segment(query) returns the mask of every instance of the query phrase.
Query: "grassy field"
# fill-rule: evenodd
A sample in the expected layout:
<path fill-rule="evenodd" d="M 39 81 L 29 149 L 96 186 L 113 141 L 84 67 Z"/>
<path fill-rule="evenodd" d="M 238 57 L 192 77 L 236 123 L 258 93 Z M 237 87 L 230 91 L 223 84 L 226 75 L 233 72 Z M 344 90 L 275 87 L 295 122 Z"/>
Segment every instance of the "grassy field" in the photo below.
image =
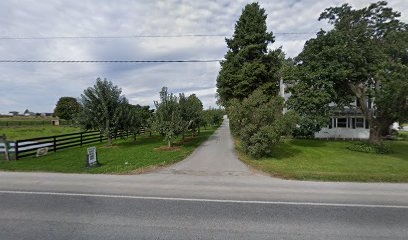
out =
<path fill-rule="evenodd" d="M 241 160 L 253 167 L 269 174 L 286 179 L 309 180 L 334 181 L 382 182 L 408 182 L 408 141 L 387 141 L 393 152 L 385 155 L 349 151 L 346 147 L 353 143 L 348 142 L 338 141 L 308 140 L 293 139 L 285 141 L 274 149 L 273 157 L 258 159 L 253 159 L 243 153 L 237 141 L 237 147 Z"/>
<path fill-rule="evenodd" d="M 188 156 L 196 148 L 210 136 L 217 128 L 210 128 L 212 129 L 202 130 L 200 135 L 194 138 L 187 138 L 184 144 L 178 143 L 174 144 L 177 149 L 170 151 L 158 149 L 166 145 L 161 136 L 139 136 L 135 142 L 133 139 L 115 141 L 114 146 L 107 148 L 106 143 L 94 144 L 97 148 L 98 159 L 102 166 L 98 168 L 89 169 L 85 168 L 86 162 L 86 148 L 90 146 L 72 148 L 49 154 L 40 158 L 32 157 L 24 158 L 17 161 L 0 161 L 0 169 L 12 171 L 33 171 L 54 172 L 77 173 L 97 173 L 122 174 L 137 173 L 149 168 L 171 164 L 181 160 Z"/>
<path fill-rule="evenodd" d="M 29 116 L 2 116 L 1 118 L 0 116 L 0 121 L 50 121 L 58 118 L 53 117 Z"/>
<path fill-rule="evenodd" d="M 13 127 L 34 126 L 47 126 L 52 125 L 52 120 L 56 120 L 59 118 L 50 117 L 46 117 L 26 116 L 15 116 L 11 117 L 5 116 L 7 117 L 4 116 L 0 117 L 0 127 Z M 64 119 L 59 119 L 60 126 L 61 125 L 72 125 L 74 121 L 62 120 Z"/>
<path fill-rule="evenodd" d="M 47 126 L 33 126 L 11 127 L 0 127 L 0 135 L 6 134 L 8 140 L 18 140 L 31 138 L 51 136 L 78 132 L 80 131 L 80 128 L 76 127 L 62 126 L 53 126 L 51 125 Z"/>

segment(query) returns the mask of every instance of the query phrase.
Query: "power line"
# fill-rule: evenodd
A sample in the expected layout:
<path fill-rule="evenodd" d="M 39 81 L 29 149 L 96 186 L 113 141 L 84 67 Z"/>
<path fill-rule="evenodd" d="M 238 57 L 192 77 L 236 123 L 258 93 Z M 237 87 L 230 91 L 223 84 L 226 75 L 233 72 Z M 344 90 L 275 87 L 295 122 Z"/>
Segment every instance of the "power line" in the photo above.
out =
<path fill-rule="evenodd" d="M 224 34 L 178 34 L 176 35 L 127 35 L 105 36 L 43 36 L 45 37 L 37 36 L 24 36 L 20 37 L 16 36 L 0 36 L 0 40 L 37 40 L 60 39 L 120 39 L 143 38 L 173 38 L 196 37 L 229 37 Z M 303 35 L 316 34 L 315 32 L 278 32 L 273 35 Z"/>
<path fill-rule="evenodd" d="M 215 59 L 212 59 L 208 60 L 0 60 L 0 63 L 204 63 L 219 62 L 223 60 L 221 60 Z"/>

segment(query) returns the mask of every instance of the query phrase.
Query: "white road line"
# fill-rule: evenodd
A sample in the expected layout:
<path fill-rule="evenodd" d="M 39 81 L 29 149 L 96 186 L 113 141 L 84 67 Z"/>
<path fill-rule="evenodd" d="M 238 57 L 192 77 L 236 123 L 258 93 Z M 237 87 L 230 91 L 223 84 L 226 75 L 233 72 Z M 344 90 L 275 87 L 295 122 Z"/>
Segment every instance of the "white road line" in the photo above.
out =
<path fill-rule="evenodd" d="M 199 202 L 229 203 L 237 203 L 260 204 L 283 205 L 292 205 L 315 206 L 324 206 L 347 207 L 377 208 L 389 208 L 408 209 L 408 205 L 391 205 L 369 204 L 358 204 L 336 203 L 305 202 L 296 202 L 274 201 L 264 201 L 242 200 L 215 199 L 186 198 L 162 197 L 137 196 L 125 195 L 115 195 L 99 194 L 79 193 L 57 192 L 46 192 L 24 191 L 12 191 L 0 190 L 0 194 L 42 195 L 63 196 L 72 196 L 89 197 L 112 198 L 132 199 L 149 200 L 157 200 L 176 201 Z"/>

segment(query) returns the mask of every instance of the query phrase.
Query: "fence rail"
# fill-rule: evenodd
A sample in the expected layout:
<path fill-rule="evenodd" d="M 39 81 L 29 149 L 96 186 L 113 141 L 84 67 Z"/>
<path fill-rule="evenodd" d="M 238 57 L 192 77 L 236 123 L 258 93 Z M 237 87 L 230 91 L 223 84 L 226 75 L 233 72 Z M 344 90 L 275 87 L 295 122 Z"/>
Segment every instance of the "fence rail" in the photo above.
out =
<path fill-rule="evenodd" d="M 47 147 L 49 151 L 55 152 L 58 150 L 74 147 L 97 142 L 101 142 L 107 140 L 107 137 L 102 134 L 98 131 L 85 131 L 87 132 L 82 132 L 67 134 L 45 137 L 33 138 L 21 140 L 18 140 L 11 144 L 11 148 L 10 151 L 15 153 L 15 159 L 17 160 L 21 158 L 36 155 L 38 149 Z M 125 131 L 119 131 L 111 136 L 113 139 L 122 138 L 126 138 L 133 135 L 133 133 Z"/>

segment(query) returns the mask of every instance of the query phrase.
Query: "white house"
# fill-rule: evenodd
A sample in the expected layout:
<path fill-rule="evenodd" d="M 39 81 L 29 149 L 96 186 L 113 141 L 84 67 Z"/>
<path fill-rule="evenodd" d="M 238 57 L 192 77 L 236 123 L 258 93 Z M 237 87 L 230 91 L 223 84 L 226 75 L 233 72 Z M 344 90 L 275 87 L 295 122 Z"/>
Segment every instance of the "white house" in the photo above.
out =
<path fill-rule="evenodd" d="M 341 111 L 335 113 L 331 118 L 328 126 L 323 128 L 318 132 L 314 134 L 315 138 L 320 138 L 359 139 L 369 139 L 369 126 L 368 122 L 361 112 L 357 106 L 357 102 L 353 102 L 350 107 L 346 107 Z M 285 92 L 286 87 L 282 80 L 280 83 L 280 95 L 287 101 L 290 96 L 290 92 Z M 373 104 L 370 100 L 368 103 L 368 108 L 371 109 Z M 282 111 L 286 112 L 287 108 Z"/>

